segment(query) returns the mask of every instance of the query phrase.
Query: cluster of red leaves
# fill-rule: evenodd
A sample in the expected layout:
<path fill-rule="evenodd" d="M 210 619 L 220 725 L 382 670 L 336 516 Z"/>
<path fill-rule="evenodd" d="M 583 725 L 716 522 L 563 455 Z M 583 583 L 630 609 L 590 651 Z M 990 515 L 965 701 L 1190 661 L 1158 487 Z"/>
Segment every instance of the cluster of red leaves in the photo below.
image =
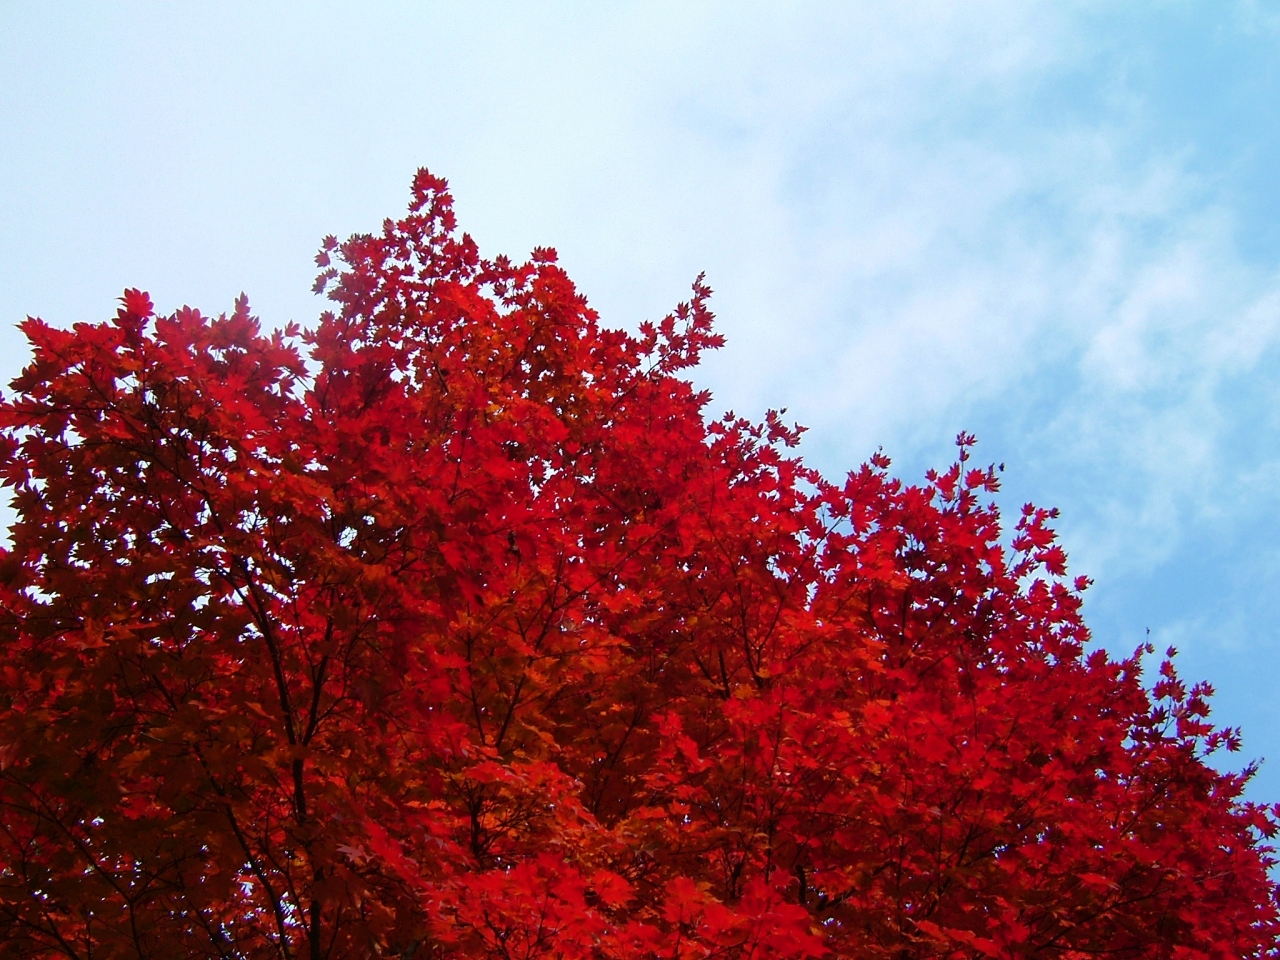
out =
<path fill-rule="evenodd" d="M 880 458 L 833 486 L 786 453 L 799 436 L 778 419 L 704 421 L 706 398 L 676 374 L 717 343 L 700 281 L 689 304 L 635 336 L 602 328 L 548 250 L 522 265 L 484 259 L 456 228 L 444 181 L 419 173 L 409 215 L 377 235 L 325 244 L 319 284 L 337 304 L 314 331 L 262 334 L 242 299 L 230 316 L 154 315 L 147 296 L 130 290 L 115 320 L 65 331 L 28 320 L 35 356 L 0 407 L 0 474 L 18 514 L 0 569 L 0 957 L 410 957 L 591 958 L 1272 957 L 1280 934 L 1268 846 L 1276 812 L 1241 801 L 1244 777 L 1215 773 L 1203 756 L 1235 739 L 1206 723 L 1205 688 L 1186 689 L 1167 664 L 1155 689 L 1143 688 L 1138 662 L 1085 652 L 1087 636 L 1046 512 L 1028 508 L 1003 543 L 990 471 L 970 469 L 966 436 L 958 464 L 919 487 L 900 485 Z"/>

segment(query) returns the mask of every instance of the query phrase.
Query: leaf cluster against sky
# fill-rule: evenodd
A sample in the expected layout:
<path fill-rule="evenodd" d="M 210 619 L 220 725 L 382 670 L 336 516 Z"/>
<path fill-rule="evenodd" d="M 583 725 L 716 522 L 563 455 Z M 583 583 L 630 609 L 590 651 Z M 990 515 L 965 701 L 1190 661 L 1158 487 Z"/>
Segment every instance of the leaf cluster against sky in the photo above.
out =
<path fill-rule="evenodd" d="M 0 14 L 0 256 L 0 319 L 7 326 L 34 312 L 57 324 L 98 317 L 126 283 L 147 287 L 166 311 L 189 301 L 210 309 L 246 290 L 267 324 L 314 318 L 309 258 L 324 233 L 371 228 L 399 203 L 406 174 L 424 162 L 450 175 L 464 217 L 486 248 L 515 252 L 550 243 L 605 317 L 626 327 L 661 314 L 705 268 L 728 345 L 698 374 L 719 407 L 755 414 L 775 405 L 810 426 L 805 454 L 831 474 L 858 464 L 881 444 L 907 477 L 943 460 L 958 429 L 979 433 L 978 457 L 1006 464 L 1006 496 L 1060 505 L 1074 571 L 1096 577 L 1087 612 L 1100 642 L 1123 653 L 1150 636 L 1182 648 L 1184 672 L 1214 681 L 1219 719 L 1246 726 L 1245 754 L 1276 757 L 1255 782 L 1259 796 L 1280 796 L 1276 623 L 1277 340 L 1280 336 L 1277 20 L 1265 3 L 927 3 L 741 4 L 539 5 L 536 11 L 485 3 L 449 8 L 408 4 L 183 7 L 7 4 Z M 12 331 L 0 345 L 6 381 L 26 359 Z"/>

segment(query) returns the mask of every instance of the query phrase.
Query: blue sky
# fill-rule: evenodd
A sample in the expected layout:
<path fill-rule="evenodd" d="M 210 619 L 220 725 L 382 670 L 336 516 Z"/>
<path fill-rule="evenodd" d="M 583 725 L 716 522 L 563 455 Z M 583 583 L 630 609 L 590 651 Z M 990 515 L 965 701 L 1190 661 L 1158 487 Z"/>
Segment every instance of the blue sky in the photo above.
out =
<path fill-rule="evenodd" d="M 1145 639 L 1178 646 L 1183 674 L 1215 684 L 1217 720 L 1244 726 L 1246 757 L 1269 757 L 1251 795 L 1280 801 L 1280 494 L 1280 4 L 1228 2 L 1020 2 L 666 3 L 58 4 L 9 2 L 0 7 L 0 382 L 22 366 L 26 350 L 11 326 L 30 313 L 58 323 L 107 318 L 124 286 L 148 288 L 161 308 L 227 309 L 242 289 L 267 324 L 313 320 L 323 306 L 309 294 L 319 238 L 370 229 L 403 209 L 412 172 L 423 164 L 451 179 L 462 223 L 490 254 L 551 245 L 607 322 L 627 326 L 665 313 L 706 269 L 727 344 L 696 375 L 720 407 L 755 416 L 779 406 L 808 426 L 805 457 L 835 477 L 882 446 L 909 480 L 948 460 L 958 430 L 979 434 L 978 458 L 1006 464 L 1006 510 L 1029 500 L 1059 507 L 1073 571 L 1095 577 L 1086 612 L 1098 642 L 1125 653 Z"/>

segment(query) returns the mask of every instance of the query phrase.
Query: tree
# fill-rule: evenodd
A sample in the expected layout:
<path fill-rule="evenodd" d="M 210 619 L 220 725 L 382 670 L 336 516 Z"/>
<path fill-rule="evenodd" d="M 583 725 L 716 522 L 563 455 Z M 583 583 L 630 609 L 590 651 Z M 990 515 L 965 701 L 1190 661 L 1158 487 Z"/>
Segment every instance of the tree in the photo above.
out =
<path fill-rule="evenodd" d="M 992 469 L 973 469 L 965 435 L 956 464 L 915 487 L 894 480 L 880 456 L 835 485 L 790 453 L 800 434 L 771 412 L 763 423 L 703 417 L 708 399 L 680 375 L 716 345 L 703 281 L 671 316 L 632 335 L 604 328 L 546 249 L 524 264 L 485 259 L 456 227 L 445 182 L 421 171 L 408 215 L 376 235 L 325 242 L 318 285 L 336 304 L 312 331 L 261 332 L 243 297 L 229 316 L 155 315 L 148 296 L 130 289 L 113 321 L 61 330 L 26 320 L 34 357 L 0 407 L 0 474 L 17 514 L 0 568 L 0 957 L 593 957 L 1256 957 L 1277 955 L 1277 890 L 1268 878 L 1276 811 L 1242 801 L 1243 775 L 1220 774 L 1204 758 L 1238 740 L 1207 722 L 1206 685 L 1186 687 L 1166 660 L 1152 690 L 1143 686 L 1140 661 L 1093 652 L 1047 511 L 1027 506 L 1003 540 Z"/>

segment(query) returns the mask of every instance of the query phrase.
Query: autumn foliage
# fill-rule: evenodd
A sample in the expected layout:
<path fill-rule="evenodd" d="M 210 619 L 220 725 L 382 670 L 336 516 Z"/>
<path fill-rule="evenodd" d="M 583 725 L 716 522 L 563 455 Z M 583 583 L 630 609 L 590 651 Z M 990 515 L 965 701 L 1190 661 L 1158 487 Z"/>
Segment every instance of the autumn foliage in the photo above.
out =
<path fill-rule="evenodd" d="M 972 468 L 965 436 L 956 465 L 915 487 L 894 480 L 881 457 L 832 484 L 793 456 L 798 433 L 779 420 L 703 419 L 708 399 L 680 375 L 718 342 L 700 280 L 689 303 L 634 335 L 603 327 L 548 250 L 524 264 L 485 259 L 456 227 L 444 181 L 419 173 L 409 214 L 377 235 L 325 243 L 318 286 L 336 305 L 313 330 L 262 333 L 243 298 L 229 316 L 155 315 L 147 295 L 129 290 L 114 320 L 62 330 L 27 320 L 34 358 L 0 405 L 0 475 L 17 511 L 9 548 L 0 555 L 0 957 L 400 958 L 1234 958 L 1275 956 L 1280 929 L 1269 847 L 1276 812 L 1241 800 L 1246 776 L 1219 774 L 1204 757 L 1236 740 L 1207 723 L 1206 687 L 1186 687 L 1167 662 L 1149 689 L 1138 657 L 1117 662 L 1092 647 L 1046 511 L 1029 507 L 1002 533 L 992 470 Z"/>

